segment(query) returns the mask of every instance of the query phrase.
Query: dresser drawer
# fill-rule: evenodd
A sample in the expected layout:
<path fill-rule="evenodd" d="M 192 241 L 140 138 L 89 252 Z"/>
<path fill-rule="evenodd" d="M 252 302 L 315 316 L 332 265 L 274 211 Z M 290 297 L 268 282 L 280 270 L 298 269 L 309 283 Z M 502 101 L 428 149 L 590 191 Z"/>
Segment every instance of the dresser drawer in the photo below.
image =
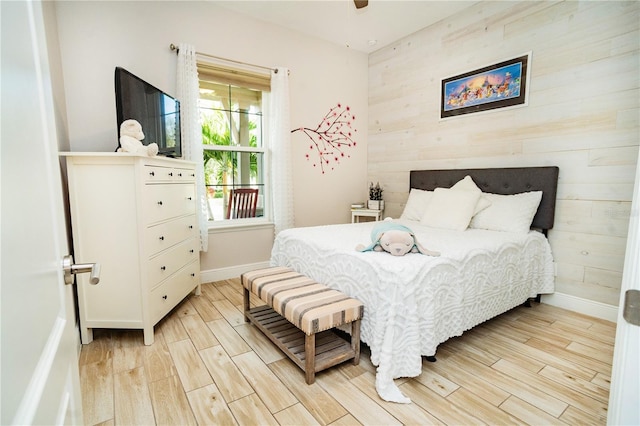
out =
<path fill-rule="evenodd" d="M 199 284 L 199 262 L 194 261 L 180 270 L 164 281 L 157 287 L 151 291 L 149 303 L 150 315 L 153 325 L 157 322 L 172 309 Z"/>
<path fill-rule="evenodd" d="M 180 182 L 195 182 L 195 169 L 188 169 L 176 168 L 175 172 L 176 180 Z"/>
<path fill-rule="evenodd" d="M 187 264 L 197 259 L 199 255 L 199 239 L 192 238 L 170 248 L 158 255 L 150 259 L 147 264 L 148 278 L 149 288 L 152 288 Z"/>
<path fill-rule="evenodd" d="M 183 184 L 147 184 L 143 189 L 143 207 L 145 223 L 149 224 L 169 219 L 175 217 L 195 212 L 195 185 L 185 183 Z"/>
<path fill-rule="evenodd" d="M 143 171 L 145 183 L 151 183 L 156 182 L 160 183 L 183 182 L 191 182 L 195 181 L 195 170 L 192 168 L 159 166 L 145 165 Z"/>
<path fill-rule="evenodd" d="M 198 235 L 196 223 L 197 220 L 195 214 L 189 216 L 183 217 L 170 221 L 147 227 L 144 231 L 144 242 L 147 255 L 152 256 L 182 241 Z"/>
<path fill-rule="evenodd" d="M 174 180 L 170 178 L 169 172 L 173 169 L 168 167 L 152 166 L 146 165 L 143 169 L 145 183 L 154 182 L 169 182 Z"/>

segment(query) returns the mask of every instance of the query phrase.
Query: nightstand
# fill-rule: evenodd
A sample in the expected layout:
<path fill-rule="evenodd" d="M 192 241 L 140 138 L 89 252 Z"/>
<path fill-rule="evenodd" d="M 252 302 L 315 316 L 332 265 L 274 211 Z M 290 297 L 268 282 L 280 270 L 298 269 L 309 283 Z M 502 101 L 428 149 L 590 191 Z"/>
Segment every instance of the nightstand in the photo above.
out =
<path fill-rule="evenodd" d="M 352 223 L 360 223 L 360 217 L 373 217 L 375 221 L 379 221 L 383 219 L 382 218 L 383 210 L 377 210 L 361 208 L 351 208 Z"/>

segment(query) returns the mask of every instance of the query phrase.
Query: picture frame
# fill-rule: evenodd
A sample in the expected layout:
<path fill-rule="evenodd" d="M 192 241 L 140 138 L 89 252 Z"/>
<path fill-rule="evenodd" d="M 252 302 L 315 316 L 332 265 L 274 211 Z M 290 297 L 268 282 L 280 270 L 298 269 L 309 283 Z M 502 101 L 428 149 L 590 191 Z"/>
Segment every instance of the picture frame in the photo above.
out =
<path fill-rule="evenodd" d="M 505 108 L 521 107 L 528 105 L 528 87 L 531 64 L 531 51 L 517 57 L 499 62 L 441 80 L 440 119 L 455 117 L 473 113 L 484 112 Z"/>

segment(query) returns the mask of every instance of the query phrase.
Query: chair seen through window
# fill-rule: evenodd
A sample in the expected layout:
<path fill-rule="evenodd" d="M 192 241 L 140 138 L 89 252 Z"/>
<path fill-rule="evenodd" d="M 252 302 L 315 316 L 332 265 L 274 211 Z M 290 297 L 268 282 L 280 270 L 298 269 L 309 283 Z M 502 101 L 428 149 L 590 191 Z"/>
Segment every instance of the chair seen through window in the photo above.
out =
<path fill-rule="evenodd" d="M 237 188 L 230 191 L 230 192 L 226 216 L 226 219 L 230 219 L 249 218 L 256 217 L 256 212 L 258 197 L 258 189 L 246 188 Z"/>

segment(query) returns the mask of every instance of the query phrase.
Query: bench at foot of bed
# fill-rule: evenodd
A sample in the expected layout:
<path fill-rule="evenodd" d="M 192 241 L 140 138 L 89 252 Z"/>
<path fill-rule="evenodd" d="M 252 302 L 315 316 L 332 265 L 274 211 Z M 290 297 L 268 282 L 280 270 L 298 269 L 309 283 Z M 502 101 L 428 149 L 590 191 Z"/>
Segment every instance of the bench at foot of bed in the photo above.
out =
<path fill-rule="evenodd" d="M 360 323 L 364 308 L 362 303 L 336 290 L 332 289 L 288 268 L 282 267 L 272 267 L 246 272 L 240 276 L 244 289 L 244 311 L 245 321 L 253 323 L 260 330 L 305 372 L 306 384 L 312 384 L 315 380 L 315 373 L 353 358 L 355 364 L 359 364 L 360 348 Z M 348 341 L 332 329 L 345 324 L 351 324 L 351 339 Z M 250 297 L 251 292 L 267 304 L 250 309 Z"/>

